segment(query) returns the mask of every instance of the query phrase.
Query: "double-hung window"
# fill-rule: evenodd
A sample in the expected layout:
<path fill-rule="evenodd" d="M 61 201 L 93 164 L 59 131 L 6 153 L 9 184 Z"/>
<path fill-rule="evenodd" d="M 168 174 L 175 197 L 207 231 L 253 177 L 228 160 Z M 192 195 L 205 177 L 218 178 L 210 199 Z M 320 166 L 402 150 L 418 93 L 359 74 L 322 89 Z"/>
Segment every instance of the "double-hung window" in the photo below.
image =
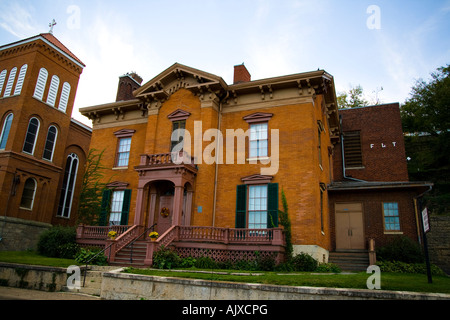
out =
<path fill-rule="evenodd" d="M 278 227 L 278 183 L 269 183 L 267 184 L 246 184 L 237 186 L 236 211 L 236 228 L 262 229 Z"/>
<path fill-rule="evenodd" d="M 268 185 L 257 185 L 255 186 L 249 186 L 248 217 L 249 215 L 248 226 L 249 229 L 267 229 L 268 213 L 267 208 L 268 202 Z"/>
<path fill-rule="evenodd" d="M 180 120 L 182 121 L 173 121 L 172 124 L 171 146 L 170 152 L 178 152 L 183 150 L 184 135 L 185 133 L 186 121 L 184 120 Z M 178 146 L 176 149 L 174 147 Z"/>
<path fill-rule="evenodd" d="M 118 147 L 117 158 L 116 167 L 127 167 L 129 162 L 130 153 L 131 147 L 131 137 L 126 137 L 128 138 L 120 138 Z"/>
<path fill-rule="evenodd" d="M 399 207 L 397 202 L 392 202 L 388 203 L 383 203 L 384 228 L 386 232 L 395 231 L 400 231 L 400 222 L 399 211 Z"/>
<path fill-rule="evenodd" d="M 20 208 L 31 210 L 33 209 L 34 200 L 35 196 L 37 183 L 35 182 L 37 181 L 32 178 L 28 178 L 25 182 L 22 197 L 21 196 Z"/>
<path fill-rule="evenodd" d="M 249 154 L 250 158 L 268 157 L 268 123 L 259 123 L 257 124 L 250 124 L 250 150 Z"/>
<path fill-rule="evenodd" d="M 110 189 L 104 189 L 102 199 L 101 211 L 99 219 L 99 225 L 103 226 L 110 225 L 110 226 L 117 225 L 128 225 L 129 212 L 131 199 L 131 190 L 119 187 L 114 190 Z"/>

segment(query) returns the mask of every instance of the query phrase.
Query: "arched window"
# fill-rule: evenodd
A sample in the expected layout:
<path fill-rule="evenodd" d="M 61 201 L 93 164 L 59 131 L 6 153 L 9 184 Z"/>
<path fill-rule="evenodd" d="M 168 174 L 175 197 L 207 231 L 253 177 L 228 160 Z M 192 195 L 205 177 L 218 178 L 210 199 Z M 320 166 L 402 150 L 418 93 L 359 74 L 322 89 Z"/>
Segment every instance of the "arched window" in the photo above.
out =
<path fill-rule="evenodd" d="M 62 111 L 62 112 L 66 112 L 67 107 L 69 99 L 71 88 L 70 84 L 67 82 L 66 81 L 63 85 L 58 109 Z"/>
<path fill-rule="evenodd" d="M 58 132 L 56 127 L 54 126 L 50 126 L 47 134 L 45 146 L 44 148 L 43 159 L 50 161 L 52 161 L 54 150 L 56 144 L 57 134 Z"/>
<path fill-rule="evenodd" d="M 8 139 L 9 134 L 12 123 L 13 118 L 13 114 L 11 113 L 6 116 L 2 129 L 0 137 L 0 150 L 2 150 L 6 148 L 6 144 Z"/>
<path fill-rule="evenodd" d="M 65 171 L 62 188 L 61 189 L 60 199 L 58 207 L 58 211 L 57 216 L 68 218 L 70 217 L 71 205 L 72 207 L 73 194 L 75 186 L 76 178 L 78 167 L 79 161 L 78 157 L 74 152 L 68 156 L 66 163 Z"/>
<path fill-rule="evenodd" d="M 20 207 L 24 209 L 29 209 L 30 211 L 33 207 L 36 190 L 37 183 L 36 182 L 33 178 L 28 178 L 25 182 L 24 188 L 20 204 Z"/>
<path fill-rule="evenodd" d="M 43 96 L 47 81 L 48 76 L 48 72 L 45 68 L 41 68 L 39 72 L 39 73 L 35 89 L 34 94 L 33 96 L 38 99 L 41 100 L 43 99 Z"/>
<path fill-rule="evenodd" d="M 22 66 L 20 70 L 14 93 L 14 95 L 20 95 L 23 85 L 27 70 L 28 66 L 27 64 L 26 64 Z"/>
<path fill-rule="evenodd" d="M 3 88 L 7 73 L 7 70 L 6 69 L 4 70 L 0 73 L 0 97 L 3 89 Z"/>
<path fill-rule="evenodd" d="M 53 74 L 52 79 L 50 85 L 50 86 L 47 99 L 47 103 L 51 105 L 51 106 L 55 106 L 55 103 L 57 94 L 59 87 L 60 80 L 58 76 L 54 75 Z"/>
<path fill-rule="evenodd" d="M 17 67 L 14 67 L 11 71 L 9 76 L 7 84 L 5 90 L 4 97 L 8 97 L 10 96 L 17 71 Z"/>
<path fill-rule="evenodd" d="M 23 152 L 31 154 L 34 154 L 35 143 L 37 138 L 40 124 L 38 119 L 34 118 L 31 118 L 28 127 L 23 148 Z"/>

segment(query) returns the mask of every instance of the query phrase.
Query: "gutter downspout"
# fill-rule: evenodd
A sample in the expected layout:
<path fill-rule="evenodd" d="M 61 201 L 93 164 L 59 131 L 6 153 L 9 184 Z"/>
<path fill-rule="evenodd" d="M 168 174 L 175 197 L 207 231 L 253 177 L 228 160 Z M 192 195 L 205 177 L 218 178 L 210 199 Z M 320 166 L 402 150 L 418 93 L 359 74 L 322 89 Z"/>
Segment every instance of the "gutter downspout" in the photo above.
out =
<path fill-rule="evenodd" d="M 216 205 L 217 189 L 218 174 L 219 156 L 223 156 L 222 152 L 220 152 L 218 147 L 219 147 L 220 140 L 216 138 L 216 147 L 215 154 L 216 152 L 215 167 L 214 189 L 213 200 L 213 214 L 212 227 L 215 227 Z M 227 99 L 229 96 L 229 91 L 227 91 L 225 96 L 219 101 L 218 123 L 218 128 L 216 128 L 220 131 L 222 117 L 223 101 Z M 222 150 L 223 148 L 223 140 L 222 142 Z"/>
<path fill-rule="evenodd" d="M 342 160 L 343 178 L 346 179 L 347 179 L 359 182 L 368 182 L 363 180 L 362 180 L 346 176 L 345 158 L 344 151 L 344 136 L 342 130 L 341 133 L 341 152 Z M 342 117 L 340 114 L 339 119 L 340 117 L 340 123 L 342 129 Z"/>

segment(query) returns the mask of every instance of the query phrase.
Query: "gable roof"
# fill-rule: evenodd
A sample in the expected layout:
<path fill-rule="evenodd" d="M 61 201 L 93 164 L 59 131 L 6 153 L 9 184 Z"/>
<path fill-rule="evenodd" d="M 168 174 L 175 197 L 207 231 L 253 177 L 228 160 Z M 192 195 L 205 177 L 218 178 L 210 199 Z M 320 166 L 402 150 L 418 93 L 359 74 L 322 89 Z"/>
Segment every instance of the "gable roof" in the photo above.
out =
<path fill-rule="evenodd" d="M 79 67 L 84 68 L 86 65 L 77 57 L 63 44 L 51 33 L 41 33 L 41 34 L 25 39 L 12 43 L 0 46 L 0 51 L 28 43 L 38 40 L 42 40 L 43 41 L 64 55 L 78 65 Z"/>
<path fill-rule="evenodd" d="M 143 85 L 133 93 L 136 98 L 143 97 L 166 98 L 181 87 L 191 90 L 199 91 L 222 90 L 228 86 L 221 77 L 190 67 L 183 65 L 179 63 L 175 63 L 164 71 Z"/>

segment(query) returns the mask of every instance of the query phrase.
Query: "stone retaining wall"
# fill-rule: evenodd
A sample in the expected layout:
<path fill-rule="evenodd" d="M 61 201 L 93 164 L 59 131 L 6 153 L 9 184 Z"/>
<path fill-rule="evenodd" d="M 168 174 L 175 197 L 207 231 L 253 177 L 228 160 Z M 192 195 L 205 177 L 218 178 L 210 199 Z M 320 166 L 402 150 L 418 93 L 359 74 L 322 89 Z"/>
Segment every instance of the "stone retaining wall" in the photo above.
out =
<path fill-rule="evenodd" d="M 450 274 L 450 217 L 446 216 L 430 216 L 430 231 L 427 235 L 427 238 L 431 262 L 437 265 L 443 269 L 447 274 Z"/>
<path fill-rule="evenodd" d="M 377 299 L 400 300 L 436 300 L 441 299 L 450 300 L 450 295 L 401 292 L 396 292 L 376 290 L 345 289 L 281 286 L 258 284 L 247 284 L 226 282 L 185 279 L 180 278 L 160 277 L 121 273 L 121 269 L 103 274 L 101 298 L 109 300 L 139 300 L 143 299 L 154 300 L 372 300 Z"/>
<path fill-rule="evenodd" d="M 66 287 L 68 276 L 66 272 L 67 268 L 61 268 L 40 266 L 6 263 L 2 262 L 0 265 L 0 286 L 4 286 L 21 288 L 53 292 L 62 290 L 65 285 Z"/>
<path fill-rule="evenodd" d="M 53 226 L 51 224 L 8 217 L 0 216 L 0 251 L 23 251 L 31 249 L 35 250 L 41 233 Z"/>

